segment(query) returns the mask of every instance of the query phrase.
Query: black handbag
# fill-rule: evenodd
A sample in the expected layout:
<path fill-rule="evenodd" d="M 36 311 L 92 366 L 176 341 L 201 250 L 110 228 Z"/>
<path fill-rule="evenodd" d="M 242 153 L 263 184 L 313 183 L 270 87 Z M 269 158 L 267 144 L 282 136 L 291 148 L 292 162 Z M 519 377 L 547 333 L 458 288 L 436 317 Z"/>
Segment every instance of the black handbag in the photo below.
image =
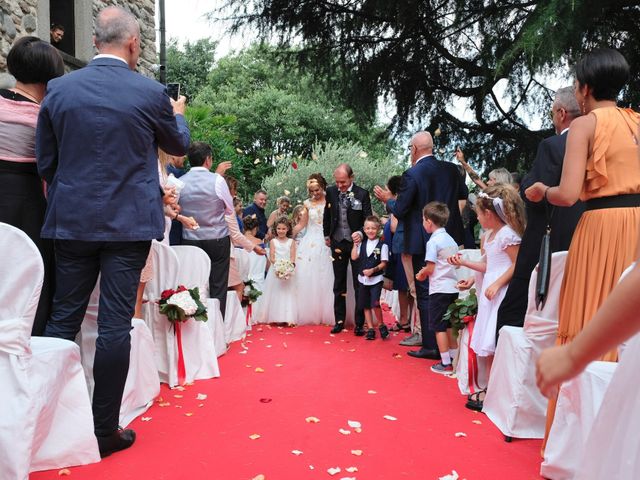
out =
<path fill-rule="evenodd" d="M 536 293 L 535 297 L 536 307 L 539 310 L 543 308 L 545 303 L 549 288 L 551 268 L 551 259 L 552 255 L 550 239 L 551 231 L 551 220 L 553 213 L 553 209 L 550 214 L 548 202 L 545 203 L 547 218 L 547 223 L 546 232 L 542 239 L 539 256 L 538 269 L 538 273 L 536 285 Z"/>

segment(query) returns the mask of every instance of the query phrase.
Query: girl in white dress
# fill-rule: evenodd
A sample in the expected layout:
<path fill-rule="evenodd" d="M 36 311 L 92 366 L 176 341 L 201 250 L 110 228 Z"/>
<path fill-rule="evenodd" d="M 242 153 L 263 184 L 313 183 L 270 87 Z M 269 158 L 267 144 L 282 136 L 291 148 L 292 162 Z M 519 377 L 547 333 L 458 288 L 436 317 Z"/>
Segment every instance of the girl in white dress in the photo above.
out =
<path fill-rule="evenodd" d="M 296 324 L 297 318 L 297 303 L 294 278 L 282 279 L 276 275 L 276 261 L 281 260 L 290 260 L 295 266 L 296 254 L 296 242 L 291 238 L 292 228 L 290 220 L 286 217 L 280 217 L 274 223 L 272 230 L 273 239 L 269 243 L 269 260 L 272 265 L 266 278 L 258 323 L 284 323 L 292 326 Z"/>
<path fill-rule="evenodd" d="M 295 280 L 297 288 L 297 297 L 304 300 L 304 309 L 300 308 L 298 312 L 298 325 L 322 324 L 335 325 L 333 304 L 334 300 L 333 289 L 334 277 L 330 250 L 325 243 L 323 229 L 323 221 L 325 205 L 325 194 L 326 182 L 321 174 L 312 174 L 307 181 L 307 187 L 310 199 L 305 200 L 301 218 L 294 230 L 294 235 L 301 230 L 307 231 L 299 242 Z"/>
<path fill-rule="evenodd" d="M 497 184 L 486 189 L 477 196 L 476 211 L 481 226 L 486 230 L 481 240 L 482 260 L 478 262 L 467 260 L 458 255 L 449 258 L 449 262 L 455 265 L 463 266 L 484 273 L 482 285 L 478 295 L 478 310 L 470 346 L 477 356 L 486 357 L 490 367 L 496 347 L 496 335 L 497 313 L 505 294 L 513 273 L 525 222 L 524 206 L 520 197 L 514 188 L 505 184 Z M 469 398 L 467 407 L 474 410 L 481 410 L 484 390 Z"/>

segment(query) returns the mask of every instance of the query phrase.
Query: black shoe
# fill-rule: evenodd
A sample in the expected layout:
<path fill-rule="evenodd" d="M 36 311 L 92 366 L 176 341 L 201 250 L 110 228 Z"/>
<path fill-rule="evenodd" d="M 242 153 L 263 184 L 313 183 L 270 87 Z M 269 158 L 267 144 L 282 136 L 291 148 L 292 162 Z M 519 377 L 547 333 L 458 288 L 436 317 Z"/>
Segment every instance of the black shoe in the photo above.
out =
<path fill-rule="evenodd" d="M 332 329 L 330 333 L 335 334 L 340 333 L 344 328 L 344 323 L 341 321 L 340 321 L 336 323 L 336 324 Z"/>
<path fill-rule="evenodd" d="M 99 452 L 102 459 L 118 451 L 126 449 L 134 444 L 136 437 L 135 431 L 131 429 L 121 430 L 123 429 L 119 429 L 108 436 L 96 436 L 98 442 Z"/>
<path fill-rule="evenodd" d="M 386 325 L 383 324 L 379 326 L 380 335 L 382 339 L 386 339 L 389 335 L 389 331 Z"/>
<path fill-rule="evenodd" d="M 374 329 L 372 328 L 373 329 L 368 329 L 368 331 L 366 333 L 366 340 L 375 340 L 376 336 L 376 333 Z"/>
<path fill-rule="evenodd" d="M 427 359 L 438 360 L 441 358 L 439 352 L 435 350 L 431 350 L 423 348 L 419 350 L 415 351 L 408 351 L 407 354 L 415 358 Z"/>
<path fill-rule="evenodd" d="M 357 336 L 364 336 L 365 334 L 364 328 L 361 326 L 356 326 L 354 329 L 354 335 Z"/>

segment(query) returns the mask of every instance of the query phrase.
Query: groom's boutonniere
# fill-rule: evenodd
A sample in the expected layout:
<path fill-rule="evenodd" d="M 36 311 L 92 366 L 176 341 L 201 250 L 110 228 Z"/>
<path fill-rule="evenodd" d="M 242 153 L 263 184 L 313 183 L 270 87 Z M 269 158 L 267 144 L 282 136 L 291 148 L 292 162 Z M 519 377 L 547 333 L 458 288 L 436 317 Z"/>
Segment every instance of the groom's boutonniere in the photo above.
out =
<path fill-rule="evenodd" d="M 374 258 L 378 258 L 378 256 L 379 256 L 381 252 L 379 248 L 376 248 L 373 250 Z"/>

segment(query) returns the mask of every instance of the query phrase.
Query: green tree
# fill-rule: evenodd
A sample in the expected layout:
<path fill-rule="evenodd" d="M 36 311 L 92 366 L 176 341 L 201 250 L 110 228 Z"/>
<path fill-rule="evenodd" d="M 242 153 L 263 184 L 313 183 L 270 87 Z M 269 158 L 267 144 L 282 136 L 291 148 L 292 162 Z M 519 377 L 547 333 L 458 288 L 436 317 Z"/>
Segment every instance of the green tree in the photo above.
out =
<path fill-rule="evenodd" d="M 229 121 L 224 125 L 227 130 L 226 140 L 231 141 L 236 151 L 237 174 L 250 192 L 259 187 L 263 177 L 271 174 L 279 164 L 290 165 L 293 158 L 304 159 L 311 155 L 314 144 L 331 140 L 358 143 L 366 150 L 386 154 L 395 150 L 395 146 L 384 128 L 376 126 L 371 122 L 363 125 L 358 122 L 355 113 L 339 101 L 338 97 L 325 90 L 321 81 L 295 67 L 290 67 L 280 63 L 275 49 L 265 46 L 254 46 L 248 50 L 220 59 L 208 76 L 207 85 L 201 89 L 194 102 L 197 106 L 207 106 L 199 114 L 201 123 L 223 117 Z M 222 159 L 230 159 L 228 155 L 222 154 Z M 207 134 L 205 129 L 200 129 L 201 134 Z M 193 138 L 200 140 L 198 132 Z"/>
<path fill-rule="evenodd" d="M 170 83 L 181 83 L 181 92 L 191 98 L 195 96 L 206 82 L 208 74 L 212 68 L 214 63 L 214 56 L 217 42 L 207 39 L 200 39 L 193 43 L 187 41 L 181 49 L 176 39 L 171 39 L 167 47 L 167 81 Z"/>
<path fill-rule="evenodd" d="M 505 1 L 483 0 L 327 0 L 228 0 L 218 13 L 232 20 L 234 33 L 248 27 L 265 39 L 276 38 L 283 53 L 293 43 L 299 48 L 294 53 L 299 65 L 310 68 L 319 77 L 328 79 L 343 95 L 348 105 L 370 118 L 374 117 L 379 99 L 382 95 L 397 106 L 396 128 L 402 129 L 409 125 L 414 128 L 441 129 L 440 148 L 451 151 L 457 143 L 487 167 L 502 166 L 512 169 L 527 167 L 533 159 L 538 142 L 551 133 L 549 120 L 542 130 L 534 131 L 527 125 L 532 117 L 545 119 L 553 94 L 544 84 L 544 78 L 564 72 L 585 52 L 597 46 L 613 46 L 621 51 L 632 66 L 632 80 L 621 103 L 637 105 L 640 97 L 640 76 L 638 70 L 640 55 L 640 7 L 637 1 L 615 0 L 600 2 L 585 0 L 521 0 Z"/>

